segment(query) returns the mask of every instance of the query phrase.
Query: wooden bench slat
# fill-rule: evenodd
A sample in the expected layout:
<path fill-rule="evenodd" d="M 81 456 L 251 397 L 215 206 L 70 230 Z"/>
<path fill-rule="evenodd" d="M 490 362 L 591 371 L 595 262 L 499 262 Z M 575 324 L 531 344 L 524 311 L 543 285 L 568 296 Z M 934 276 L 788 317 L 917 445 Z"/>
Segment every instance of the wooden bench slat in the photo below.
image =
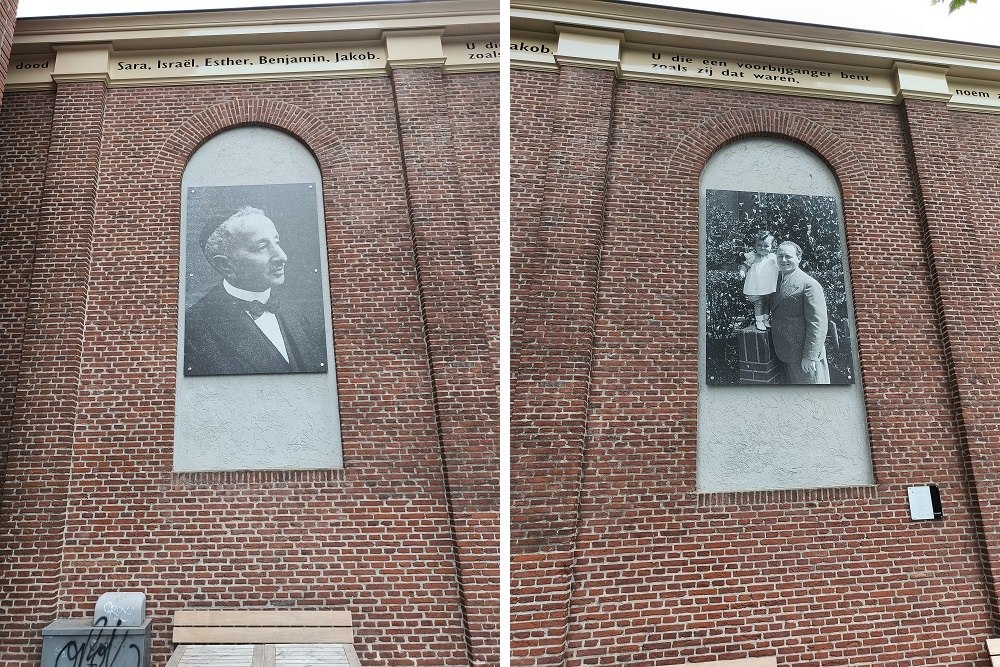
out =
<path fill-rule="evenodd" d="M 762 658 L 749 658 L 733 660 L 706 662 L 691 663 L 687 662 L 668 666 L 666 667 L 777 667 L 777 661 L 776 657 L 764 657 Z"/>
<path fill-rule="evenodd" d="M 348 656 L 349 663 L 351 667 L 361 667 L 360 662 L 353 644 L 349 644 L 345 646 L 345 650 Z"/>
<path fill-rule="evenodd" d="M 187 627 L 174 625 L 173 642 L 179 644 L 221 644 L 225 643 L 250 644 L 295 643 L 353 643 L 353 628 L 335 627 L 290 627 L 286 626 L 274 627 L 263 627 L 259 626 L 247 627 L 228 626 L 224 627 Z"/>
<path fill-rule="evenodd" d="M 181 660 L 182 660 L 187 648 L 186 646 L 180 646 L 175 649 L 170 658 L 166 666 L 167 667 L 175 667 L 180 664 Z"/>
<path fill-rule="evenodd" d="M 351 612 L 346 610 L 308 611 L 289 610 L 283 611 L 273 611 L 212 610 L 180 610 L 174 614 L 174 626 L 235 626 L 239 627 L 260 626 L 318 626 L 331 627 L 352 625 Z"/>
<path fill-rule="evenodd" d="M 257 646 L 247 644 L 241 645 L 234 645 L 228 644 L 223 646 L 219 645 L 187 645 L 179 647 L 172 656 L 168 664 L 172 667 L 263 667 L 262 661 L 256 661 L 259 652 L 262 657 L 263 652 L 258 650 Z"/>
<path fill-rule="evenodd" d="M 282 644 L 278 645 L 272 645 L 275 649 L 275 666 L 286 667 L 314 667 L 322 665 L 324 667 L 351 667 L 350 658 L 343 645 L 291 644 Z"/>
<path fill-rule="evenodd" d="M 348 667 L 360 667 L 353 645 L 353 629 L 351 612 L 343 610 L 271 610 L 191 609 L 175 612 L 172 641 L 179 646 L 169 660 L 168 667 L 214 667 L 236 664 L 230 658 L 239 658 L 246 667 L 275 667 L 276 645 L 289 645 L 294 648 L 283 649 L 283 654 L 296 657 L 289 665 L 305 662 L 313 665 L 315 656 L 340 656 L 334 663 Z M 239 656 L 227 650 L 227 646 L 242 650 Z M 334 649 L 332 645 L 338 645 L 339 653 L 331 653 Z"/>
<path fill-rule="evenodd" d="M 330 664 L 330 666 L 361 667 L 357 654 L 353 646 L 347 643 L 337 646 L 344 656 L 343 660 L 336 658 L 337 654 L 329 654 L 333 645 L 291 645 L 257 644 L 252 646 L 252 656 L 245 651 L 238 654 L 232 653 L 220 646 L 204 645 L 182 645 L 175 650 L 166 667 L 175 667 L 182 665 L 201 667 L 217 667 L 221 665 L 240 665 L 246 667 L 275 667 L 279 650 L 283 655 L 282 665 L 296 665 L 300 663 L 311 665 L 318 664 Z M 250 646 L 242 645 L 234 648 L 251 649 Z M 321 662 L 325 656 L 327 662 Z M 318 656 L 321 661 L 317 663 Z"/>

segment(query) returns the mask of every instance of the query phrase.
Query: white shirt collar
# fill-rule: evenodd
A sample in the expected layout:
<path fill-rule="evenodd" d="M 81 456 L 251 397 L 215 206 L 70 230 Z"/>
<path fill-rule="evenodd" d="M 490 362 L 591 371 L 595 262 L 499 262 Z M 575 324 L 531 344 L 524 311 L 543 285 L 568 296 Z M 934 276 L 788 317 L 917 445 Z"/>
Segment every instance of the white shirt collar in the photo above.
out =
<path fill-rule="evenodd" d="M 232 296 L 247 301 L 258 301 L 262 303 L 267 303 L 271 292 L 270 288 L 262 292 L 257 292 L 247 291 L 233 286 L 224 279 L 223 286 L 226 292 Z"/>

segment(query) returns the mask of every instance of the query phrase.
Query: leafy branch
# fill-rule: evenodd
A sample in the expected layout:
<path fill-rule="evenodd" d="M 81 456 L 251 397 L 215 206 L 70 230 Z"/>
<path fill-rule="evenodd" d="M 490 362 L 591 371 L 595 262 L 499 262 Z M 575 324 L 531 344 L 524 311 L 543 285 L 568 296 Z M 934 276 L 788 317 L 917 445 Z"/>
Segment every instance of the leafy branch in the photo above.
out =
<path fill-rule="evenodd" d="M 948 0 L 949 15 L 967 4 L 976 4 L 977 0 Z M 931 4 L 934 5 L 943 4 L 947 0 L 931 0 Z"/>

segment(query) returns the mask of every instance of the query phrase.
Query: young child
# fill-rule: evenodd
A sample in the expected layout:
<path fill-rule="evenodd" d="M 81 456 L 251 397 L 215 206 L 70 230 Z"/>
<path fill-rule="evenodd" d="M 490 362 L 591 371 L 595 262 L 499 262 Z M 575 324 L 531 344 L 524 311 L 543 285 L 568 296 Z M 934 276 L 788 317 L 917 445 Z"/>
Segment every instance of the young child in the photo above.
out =
<path fill-rule="evenodd" d="M 778 270 L 774 248 L 775 238 L 771 233 L 765 230 L 760 230 L 757 234 L 754 246 L 754 251 L 745 253 L 745 260 L 740 269 L 741 276 L 745 277 L 744 292 L 749 302 L 753 303 L 755 316 L 755 326 L 757 330 L 764 331 L 770 327 L 770 318 L 767 312 L 767 301 L 765 297 L 775 292 L 777 285 Z"/>

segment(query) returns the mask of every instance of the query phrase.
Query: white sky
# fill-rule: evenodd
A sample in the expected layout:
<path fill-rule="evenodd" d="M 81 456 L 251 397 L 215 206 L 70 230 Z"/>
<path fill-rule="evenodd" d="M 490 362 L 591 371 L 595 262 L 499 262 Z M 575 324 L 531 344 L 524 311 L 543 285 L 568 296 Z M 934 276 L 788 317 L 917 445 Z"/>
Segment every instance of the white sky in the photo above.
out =
<path fill-rule="evenodd" d="M 838 26 L 898 34 L 924 36 L 983 44 L 1000 45 L 1000 0 L 979 0 L 978 4 L 969 4 L 949 15 L 946 3 L 932 6 L 928 0 L 664 0 L 644 3 L 817 24 Z"/>
<path fill-rule="evenodd" d="M 645 4 L 653 4 L 826 25 L 833 25 L 899 34 L 916 35 L 1000 46 L 1000 0 L 980 0 L 978 4 L 970 4 L 950 15 L 945 4 L 932 6 L 928 0 L 645 0 Z M 156 11 L 290 5 L 341 4 L 354 0 L 94 0 L 87 2 L 76 0 L 20 0 L 18 13 L 20 17 Z"/>
<path fill-rule="evenodd" d="M 88 2 L 77 0 L 19 0 L 17 17 L 60 16 L 112 13 L 131 13 L 165 11 L 198 10 L 222 8 L 249 7 L 264 7 L 297 5 L 346 4 L 359 2 L 359 0 L 127 0 L 92 0 Z M 360 0 L 364 2 L 382 2 L 390 0 Z"/>

